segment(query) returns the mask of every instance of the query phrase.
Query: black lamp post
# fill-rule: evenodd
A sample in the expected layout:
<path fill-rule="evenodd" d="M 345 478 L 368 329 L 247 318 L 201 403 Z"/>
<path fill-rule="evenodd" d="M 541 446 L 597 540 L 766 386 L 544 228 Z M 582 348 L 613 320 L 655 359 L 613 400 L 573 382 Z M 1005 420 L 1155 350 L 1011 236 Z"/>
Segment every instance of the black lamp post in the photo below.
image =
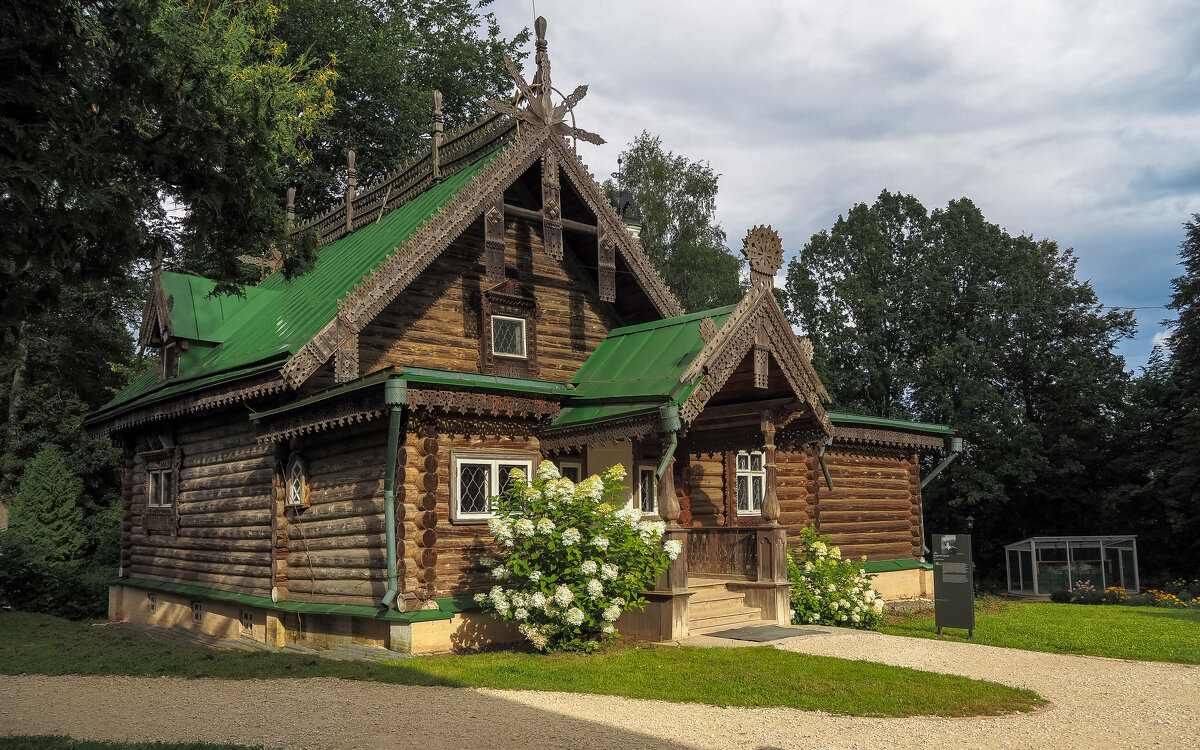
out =
<path fill-rule="evenodd" d="M 974 522 L 975 520 L 973 516 L 970 515 L 965 518 L 966 523 L 967 531 L 970 534 L 973 530 Z"/>

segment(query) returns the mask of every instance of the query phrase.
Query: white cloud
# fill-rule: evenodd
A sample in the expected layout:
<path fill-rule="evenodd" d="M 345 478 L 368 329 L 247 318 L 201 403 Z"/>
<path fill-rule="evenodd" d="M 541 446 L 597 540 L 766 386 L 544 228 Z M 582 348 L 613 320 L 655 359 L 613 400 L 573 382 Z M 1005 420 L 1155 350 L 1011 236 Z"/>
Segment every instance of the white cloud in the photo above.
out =
<path fill-rule="evenodd" d="M 1186 2 L 898 2 L 876 3 L 760 2 L 574 2 L 542 0 L 536 10 L 546 16 L 554 82 L 562 89 L 589 82 L 589 96 L 578 108 L 579 123 L 610 141 L 606 147 L 579 146 L 597 176 L 611 173 L 622 148 L 643 128 L 661 136 L 665 147 L 690 158 L 707 160 L 722 177 L 717 215 L 734 246 L 750 225 L 773 224 L 792 253 L 856 202 L 871 202 L 883 188 L 913 194 L 929 209 L 966 195 L 996 224 L 1077 249 L 1080 278 L 1090 279 L 1106 304 L 1140 306 L 1165 304 L 1184 222 L 1200 206 L 1200 15 Z M 492 7 L 509 35 L 533 21 L 527 0 L 500 0 Z M 1143 334 L 1123 349 L 1133 366 L 1145 360 L 1157 318 L 1143 316 Z"/>

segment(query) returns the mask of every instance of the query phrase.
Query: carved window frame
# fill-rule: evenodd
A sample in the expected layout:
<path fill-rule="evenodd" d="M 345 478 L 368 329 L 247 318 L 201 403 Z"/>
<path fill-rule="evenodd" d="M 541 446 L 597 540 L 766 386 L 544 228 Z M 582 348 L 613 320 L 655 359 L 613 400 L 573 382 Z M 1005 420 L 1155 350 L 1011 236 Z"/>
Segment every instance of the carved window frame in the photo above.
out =
<path fill-rule="evenodd" d="M 660 514 L 657 502 L 657 492 L 658 482 L 656 477 L 657 467 L 654 463 L 635 463 L 636 492 L 633 501 L 643 516 L 651 516 L 656 517 Z M 649 494 L 649 502 L 647 502 L 647 489 Z M 646 483 L 649 479 L 648 489 Z"/>
<path fill-rule="evenodd" d="M 284 465 L 283 474 L 283 503 L 286 508 L 306 508 L 310 506 L 310 482 L 307 462 L 302 454 L 298 452 L 292 452 Z"/>
<path fill-rule="evenodd" d="M 450 521 L 456 524 L 480 524 L 495 516 L 490 506 L 490 499 L 502 492 L 503 488 L 499 486 L 500 466 L 519 467 L 524 471 L 527 477 L 532 476 L 534 468 L 538 460 L 537 454 L 517 451 L 451 451 L 451 474 Z M 488 466 L 488 483 L 487 498 L 489 506 L 484 512 L 464 512 L 461 508 L 461 473 L 463 466 Z"/>
<path fill-rule="evenodd" d="M 732 487 L 733 493 L 733 507 L 738 517 L 751 517 L 761 515 L 762 503 L 766 495 L 766 459 L 764 449 L 737 451 L 735 455 L 735 473 Z M 747 508 L 743 509 L 741 505 L 740 490 L 739 486 L 743 477 L 746 481 Z M 761 480 L 760 485 L 761 489 L 757 507 L 754 506 L 753 487 L 755 478 Z M 759 456 L 759 469 L 753 469 L 753 460 L 755 456 Z M 745 467 L 743 468 L 743 458 L 745 458 Z"/>
<path fill-rule="evenodd" d="M 513 280 L 509 280 L 481 293 L 480 369 L 483 373 L 502 376 L 532 378 L 538 375 L 537 323 L 538 319 L 538 306 L 536 300 Z M 495 353 L 493 349 L 492 322 L 493 317 L 519 319 L 524 322 L 525 342 L 525 357 Z"/>
<path fill-rule="evenodd" d="M 167 532 L 173 535 L 177 532 L 181 453 L 178 447 L 147 451 L 141 454 L 144 464 L 144 506 L 142 524 L 143 528 L 147 533 L 158 532 Z M 169 477 L 169 486 L 163 491 L 164 476 Z"/>

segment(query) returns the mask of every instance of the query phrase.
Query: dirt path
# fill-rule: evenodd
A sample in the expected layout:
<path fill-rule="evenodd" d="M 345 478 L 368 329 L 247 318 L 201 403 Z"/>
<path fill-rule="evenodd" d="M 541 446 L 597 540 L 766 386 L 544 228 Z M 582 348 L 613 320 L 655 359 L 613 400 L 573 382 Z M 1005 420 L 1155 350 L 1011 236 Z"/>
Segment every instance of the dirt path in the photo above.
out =
<path fill-rule="evenodd" d="M 283 748 L 426 748 L 430 750 L 519 747 L 538 748 L 1196 748 L 1195 712 L 1200 703 L 1200 667 L 1057 655 L 839 630 L 832 634 L 789 639 L 776 644 L 789 650 L 870 660 L 991 680 L 1035 689 L 1055 705 L 1037 714 L 988 719 L 871 719 L 838 717 L 789 709 L 740 709 L 558 693 L 397 686 L 326 679 L 257 681 L 191 680 L 164 678 L 19 676 L 0 679 L 0 733 L 66 733 L 76 738 L 232 742 Z"/>

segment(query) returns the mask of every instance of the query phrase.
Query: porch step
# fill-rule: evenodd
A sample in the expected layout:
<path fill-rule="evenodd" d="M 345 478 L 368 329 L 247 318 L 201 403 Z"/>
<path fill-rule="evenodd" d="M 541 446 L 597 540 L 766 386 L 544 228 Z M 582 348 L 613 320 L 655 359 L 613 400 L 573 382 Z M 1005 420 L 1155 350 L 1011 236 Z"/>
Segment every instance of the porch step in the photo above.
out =
<path fill-rule="evenodd" d="M 731 628 L 762 623 L 761 609 L 745 606 L 743 593 L 730 591 L 725 580 L 690 578 L 689 589 L 692 593 L 689 602 L 689 633 L 695 635 Z"/>

